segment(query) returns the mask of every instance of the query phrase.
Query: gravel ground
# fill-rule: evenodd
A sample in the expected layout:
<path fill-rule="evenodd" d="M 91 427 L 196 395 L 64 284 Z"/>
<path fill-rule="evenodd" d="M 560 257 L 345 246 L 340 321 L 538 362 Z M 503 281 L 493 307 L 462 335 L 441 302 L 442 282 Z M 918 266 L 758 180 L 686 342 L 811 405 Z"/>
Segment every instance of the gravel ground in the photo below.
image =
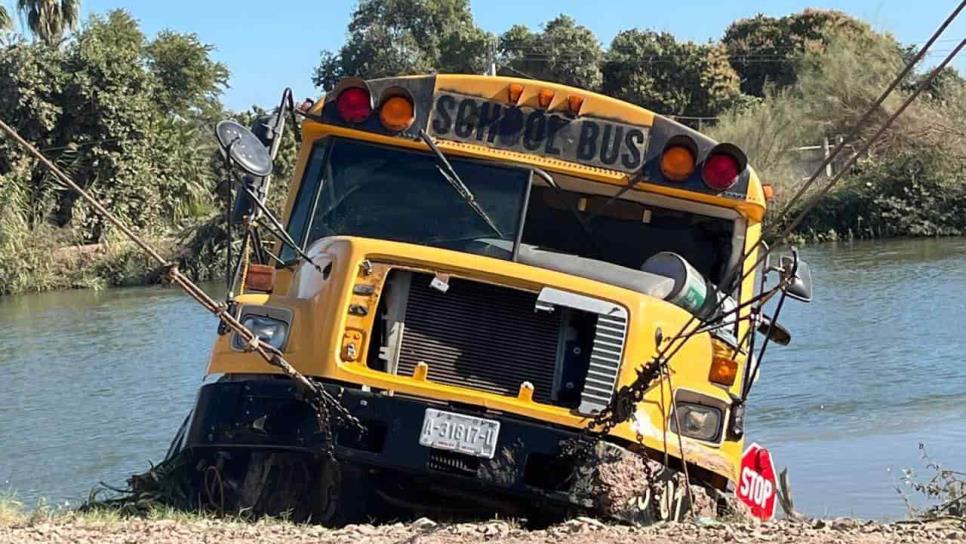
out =
<path fill-rule="evenodd" d="M 411 523 L 376 526 L 356 525 L 337 530 L 278 522 L 251 523 L 203 519 L 186 521 L 137 519 L 101 521 L 67 515 L 38 521 L 16 521 L 0 525 L 0 543 L 158 543 L 207 542 L 223 544 L 259 542 L 278 544 L 302 543 L 429 544 L 473 544 L 483 541 L 536 544 L 565 542 L 569 544 L 732 543 L 770 542 L 841 543 L 870 543 L 903 542 L 911 543 L 966 542 L 966 522 L 959 520 L 919 523 L 908 522 L 889 524 L 842 519 L 801 522 L 781 521 L 756 525 L 727 523 L 699 524 L 687 523 L 640 527 L 608 525 L 594 519 L 580 518 L 543 530 L 529 531 L 504 521 L 457 524 L 439 524 L 424 518 Z"/>

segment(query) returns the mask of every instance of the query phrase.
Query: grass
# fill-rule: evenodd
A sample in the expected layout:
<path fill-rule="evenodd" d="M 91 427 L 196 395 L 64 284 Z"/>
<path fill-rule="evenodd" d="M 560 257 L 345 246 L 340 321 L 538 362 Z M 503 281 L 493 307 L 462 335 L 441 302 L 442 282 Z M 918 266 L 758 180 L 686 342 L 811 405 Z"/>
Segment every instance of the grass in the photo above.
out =
<path fill-rule="evenodd" d="M 187 511 L 166 507 L 155 507 L 142 514 L 126 513 L 118 509 L 105 507 L 101 508 L 91 508 L 80 510 L 67 507 L 55 507 L 42 500 L 31 510 L 26 507 L 13 493 L 0 494 L 0 528 L 31 526 L 50 523 L 72 523 L 106 525 L 123 523 L 134 520 L 159 521 L 173 521 L 179 523 L 192 523 L 216 521 L 225 524 L 241 523 L 260 525 L 290 525 L 294 523 L 284 518 L 260 518 L 256 522 L 243 516 L 221 516 L 211 512 Z"/>
<path fill-rule="evenodd" d="M 0 295 L 82 288 L 102 289 L 106 287 L 156 284 L 160 280 L 161 268 L 152 261 L 134 244 L 126 240 L 113 238 L 105 243 L 93 245 L 76 245 L 66 231 L 49 227 L 43 227 L 14 240 L 0 238 Z M 174 254 L 174 241 L 169 238 L 154 239 L 148 241 L 166 255 Z"/>
<path fill-rule="evenodd" d="M 0 496 L 0 527 L 9 526 L 23 522 L 27 516 L 25 509 L 22 503 L 16 500 L 15 496 L 8 494 Z"/>

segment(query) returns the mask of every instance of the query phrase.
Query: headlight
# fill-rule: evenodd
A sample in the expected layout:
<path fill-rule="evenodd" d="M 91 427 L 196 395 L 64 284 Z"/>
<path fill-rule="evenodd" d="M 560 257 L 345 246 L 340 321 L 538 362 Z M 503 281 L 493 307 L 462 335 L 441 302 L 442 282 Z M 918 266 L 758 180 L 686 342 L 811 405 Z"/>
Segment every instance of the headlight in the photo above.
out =
<path fill-rule="evenodd" d="M 712 442 L 717 441 L 720 435 L 722 419 L 722 413 L 720 409 L 715 407 L 678 401 L 677 403 L 678 417 L 672 412 L 670 419 L 670 429 L 677 434 L 677 423 L 679 419 L 683 430 L 680 434 L 695 439 Z"/>
<path fill-rule="evenodd" d="M 241 320 L 242 324 L 258 337 L 262 341 L 267 343 L 276 349 L 281 350 L 285 343 L 288 331 L 288 324 L 284 321 L 266 316 L 256 315 L 246 315 Z M 243 350 L 247 347 L 245 342 L 237 333 L 233 337 L 233 348 Z"/>

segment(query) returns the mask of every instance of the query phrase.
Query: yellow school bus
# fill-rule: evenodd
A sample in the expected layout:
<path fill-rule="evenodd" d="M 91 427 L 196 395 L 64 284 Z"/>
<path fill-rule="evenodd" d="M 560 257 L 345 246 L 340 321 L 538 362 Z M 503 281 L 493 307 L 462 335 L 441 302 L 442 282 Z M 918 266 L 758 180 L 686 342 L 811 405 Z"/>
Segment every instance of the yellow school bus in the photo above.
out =
<path fill-rule="evenodd" d="M 271 248 L 272 261 L 247 252 L 231 296 L 232 312 L 262 339 L 276 347 L 298 371 L 323 386 L 366 428 L 325 430 L 292 383 L 225 330 L 216 340 L 198 400 L 176 449 L 196 460 L 201 495 L 264 512 L 288 509 L 327 523 L 352 520 L 378 511 L 531 515 L 600 511 L 605 506 L 587 479 L 606 461 L 575 455 L 571 445 L 589 439 L 660 465 L 670 475 L 687 468 L 691 483 L 712 493 L 733 490 L 743 446 L 743 405 L 749 384 L 747 303 L 760 290 L 753 273 L 766 205 L 765 189 L 740 150 L 638 106 L 592 92 L 548 82 L 501 77 L 438 74 L 367 80 L 348 78 L 304 112 L 297 163 L 281 221 L 292 242 Z M 668 340 L 693 320 L 711 326 L 687 339 L 640 401 L 600 436 L 587 430 Z M 210 497 L 213 479 L 219 481 L 219 497 Z"/>

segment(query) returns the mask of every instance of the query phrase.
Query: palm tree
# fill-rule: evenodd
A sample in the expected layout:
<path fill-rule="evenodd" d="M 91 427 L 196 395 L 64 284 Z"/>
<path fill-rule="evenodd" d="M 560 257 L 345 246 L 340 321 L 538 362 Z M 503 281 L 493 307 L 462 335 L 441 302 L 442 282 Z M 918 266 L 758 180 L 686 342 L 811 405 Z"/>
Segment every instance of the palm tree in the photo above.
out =
<path fill-rule="evenodd" d="M 79 20 L 79 12 L 80 0 L 17 0 L 17 9 L 26 16 L 27 26 L 33 34 L 47 44 L 52 45 L 59 43 L 66 31 L 76 28 Z"/>
<path fill-rule="evenodd" d="M 12 20 L 4 5 L 0 3 L 0 31 L 6 30 L 12 28 Z"/>

